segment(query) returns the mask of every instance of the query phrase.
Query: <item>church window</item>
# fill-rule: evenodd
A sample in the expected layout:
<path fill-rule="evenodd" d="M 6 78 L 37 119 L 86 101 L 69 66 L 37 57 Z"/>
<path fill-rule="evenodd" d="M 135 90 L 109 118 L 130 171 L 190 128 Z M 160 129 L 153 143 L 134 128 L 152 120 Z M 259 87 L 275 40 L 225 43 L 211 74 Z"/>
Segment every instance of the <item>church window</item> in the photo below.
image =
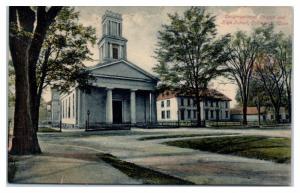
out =
<path fill-rule="evenodd" d="M 118 36 L 121 36 L 121 25 L 122 24 L 118 23 Z"/>
<path fill-rule="evenodd" d="M 113 59 L 118 59 L 118 54 L 119 56 L 118 50 L 119 52 L 118 47 L 113 47 Z"/>

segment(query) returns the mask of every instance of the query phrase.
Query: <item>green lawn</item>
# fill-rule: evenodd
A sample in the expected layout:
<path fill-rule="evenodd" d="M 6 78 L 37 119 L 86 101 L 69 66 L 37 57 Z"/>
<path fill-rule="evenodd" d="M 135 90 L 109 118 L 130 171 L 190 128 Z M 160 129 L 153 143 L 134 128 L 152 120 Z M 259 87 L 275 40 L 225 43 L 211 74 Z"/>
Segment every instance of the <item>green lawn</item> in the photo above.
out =
<path fill-rule="evenodd" d="M 166 142 L 164 144 L 180 147 L 187 148 L 195 149 L 204 151 L 208 151 L 223 154 L 228 154 L 241 156 L 246 157 L 266 160 L 270 160 L 279 163 L 290 163 L 291 157 L 291 140 L 288 138 L 271 137 L 257 136 L 230 136 L 228 137 L 218 137 L 208 138 L 194 139 L 182 140 Z"/>
<path fill-rule="evenodd" d="M 186 134 L 170 135 L 163 135 L 151 136 L 139 138 L 139 140 L 153 140 L 160 139 L 173 138 L 190 137 L 201 137 L 210 136 L 227 135 L 237 135 L 234 133 L 211 133 L 207 134 Z"/>

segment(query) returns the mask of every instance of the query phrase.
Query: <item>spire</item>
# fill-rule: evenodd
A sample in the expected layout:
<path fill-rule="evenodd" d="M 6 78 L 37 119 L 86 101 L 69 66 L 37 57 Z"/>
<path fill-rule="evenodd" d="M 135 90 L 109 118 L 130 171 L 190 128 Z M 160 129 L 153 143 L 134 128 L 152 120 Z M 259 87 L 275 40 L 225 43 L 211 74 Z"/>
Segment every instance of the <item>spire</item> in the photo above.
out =
<path fill-rule="evenodd" d="M 122 59 L 126 59 L 127 58 L 126 49 L 126 45 L 127 41 L 126 39 L 122 37 L 122 16 L 121 14 L 112 12 L 107 10 L 103 16 L 102 17 L 102 36 L 99 42 L 98 41 L 99 50 L 100 62 L 104 62 Z"/>

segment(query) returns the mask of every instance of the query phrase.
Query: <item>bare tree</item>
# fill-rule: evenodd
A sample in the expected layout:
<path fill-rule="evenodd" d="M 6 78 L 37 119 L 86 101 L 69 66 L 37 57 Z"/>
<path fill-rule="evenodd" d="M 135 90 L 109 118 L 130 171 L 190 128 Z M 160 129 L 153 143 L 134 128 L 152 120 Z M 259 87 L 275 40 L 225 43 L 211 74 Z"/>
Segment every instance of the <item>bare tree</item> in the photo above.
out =
<path fill-rule="evenodd" d="M 231 80 L 235 81 L 239 89 L 243 110 L 243 124 L 246 125 L 247 123 L 247 109 L 249 97 L 249 90 L 251 78 L 253 71 L 256 58 L 259 52 L 260 46 L 260 40 L 261 38 L 255 29 L 250 36 L 245 33 L 247 32 L 237 31 L 233 37 L 232 40 L 228 46 L 228 53 L 230 53 L 230 58 L 226 64 L 228 69 L 228 76 Z"/>

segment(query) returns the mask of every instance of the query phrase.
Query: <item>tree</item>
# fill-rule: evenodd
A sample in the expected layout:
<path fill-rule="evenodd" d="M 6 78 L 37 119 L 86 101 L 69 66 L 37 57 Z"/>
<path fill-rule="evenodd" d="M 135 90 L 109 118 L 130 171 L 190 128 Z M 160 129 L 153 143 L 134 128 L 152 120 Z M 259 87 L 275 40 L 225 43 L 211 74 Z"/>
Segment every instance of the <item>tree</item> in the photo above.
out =
<path fill-rule="evenodd" d="M 82 24 L 78 23 L 79 12 L 75 12 L 74 8 L 64 7 L 57 16 L 55 21 L 49 26 L 36 68 L 36 83 L 34 92 L 35 100 L 32 100 L 34 107 L 32 111 L 33 121 L 33 125 L 36 131 L 38 129 L 39 115 L 39 110 L 43 89 L 49 86 L 53 87 L 62 92 L 66 92 L 71 87 L 78 83 L 80 87 L 86 87 L 89 80 L 93 78 L 84 70 L 85 66 L 82 61 L 92 60 L 91 56 L 92 54 L 87 46 L 90 42 L 93 46 L 96 41 L 95 29 L 91 27 L 84 27 Z"/>
<path fill-rule="evenodd" d="M 44 7 L 37 7 L 35 11 L 30 7 L 11 7 L 9 9 L 9 44 L 10 52 L 15 72 L 15 101 L 14 124 L 14 136 L 12 140 L 12 146 L 10 150 L 10 154 L 32 154 L 41 152 L 38 142 L 37 136 L 33 126 L 31 112 L 32 106 L 31 99 L 32 83 L 34 81 L 36 66 L 40 52 L 47 30 L 60 10 L 61 10 L 61 7 L 52 7 L 48 8 Z"/>
<path fill-rule="evenodd" d="M 267 107 L 271 105 L 269 101 L 270 101 L 268 95 L 265 90 L 263 83 L 259 80 L 257 73 L 254 71 L 251 80 L 249 84 L 249 93 L 248 106 L 254 106 L 257 108 L 258 114 L 258 122 L 259 126 L 261 123 L 261 108 L 262 106 Z M 241 105 L 243 104 L 241 97 L 240 90 L 237 91 L 236 98 L 237 102 Z"/>
<path fill-rule="evenodd" d="M 171 87 L 178 90 L 184 91 L 195 96 L 197 107 L 197 116 L 198 124 L 201 125 L 200 102 L 200 92 L 207 88 L 209 81 L 223 73 L 225 69 L 221 66 L 227 61 L 227 55 L 224 48 L 230 39 L 231 38 L 227 35 L 217 40 L 216 36 L 217 32 L 215 22 L 215 16 L 213 16 L 203 8 L 196 7 L 192 7 L 185 11 L 183 16 L 181 18 L 176 12 L 174 15 L 170 14 L 168 15 L 171 21 L 170 25 L 163 25 L 162 30 L 158 32 L 158 47 L 155 51 L 156 57 L 158 64 L 154 67 L 154 71 L 160 75 L 161 79 L 161 85 L 165 87 Z"/>
<path fill-rule="evenodd" d="M 285 38 L 282 33 L 275 33 L 274 30 L 273 25 L 271 25 L 266 28 L 262 28 L 260 29 L 266 38 L 266 40 L 263 45 L 263 48 L 257 61 L 256 68 L 259 80 L 263 83 L 265 91 L 266 91 L 273 106 L 275 114 L 275 120 L 280 123 L 280 108 L 284 105 L 285 97 L 286 96 L 288 103 L 288 107 L 291 108 L 291 86 L 291 81 L 292 59 L 292 44 L 289 38 Z"/>
<path fill-rule="evenodd" d="M 226 64 L 228 69 L 228 74 L 227 74 L 230 79 L 235 81 L 239 89 L 240 94 L 242 103 L 243 113 L 243 124 L 247 125 L 247 110 L 249 95 L 249 87 L 254 66 L 255 61 L 260 49 L 260 44 L 261 38 L 256 30 L 250 35 L 248 35 L 244 32 L 240 31 L 236 32 L 232 40 L 227 48 L 230 58 Z"/>
<path fill-rule="evenodd" d="M 283 33 L 278 33 L 274 39 L 275 41 L 276 39 L 275 54 L 276 52 L 275 56 L 278 63 L 279 67 L 282 72 L 286 96 L 288 113 L 289 115 L 289 120 L 291 123 L 292 111 L 292 99 L 291 92 L 292 72 L 292 40 L 290 36 L 289 37 L 285 37 Z"/>

